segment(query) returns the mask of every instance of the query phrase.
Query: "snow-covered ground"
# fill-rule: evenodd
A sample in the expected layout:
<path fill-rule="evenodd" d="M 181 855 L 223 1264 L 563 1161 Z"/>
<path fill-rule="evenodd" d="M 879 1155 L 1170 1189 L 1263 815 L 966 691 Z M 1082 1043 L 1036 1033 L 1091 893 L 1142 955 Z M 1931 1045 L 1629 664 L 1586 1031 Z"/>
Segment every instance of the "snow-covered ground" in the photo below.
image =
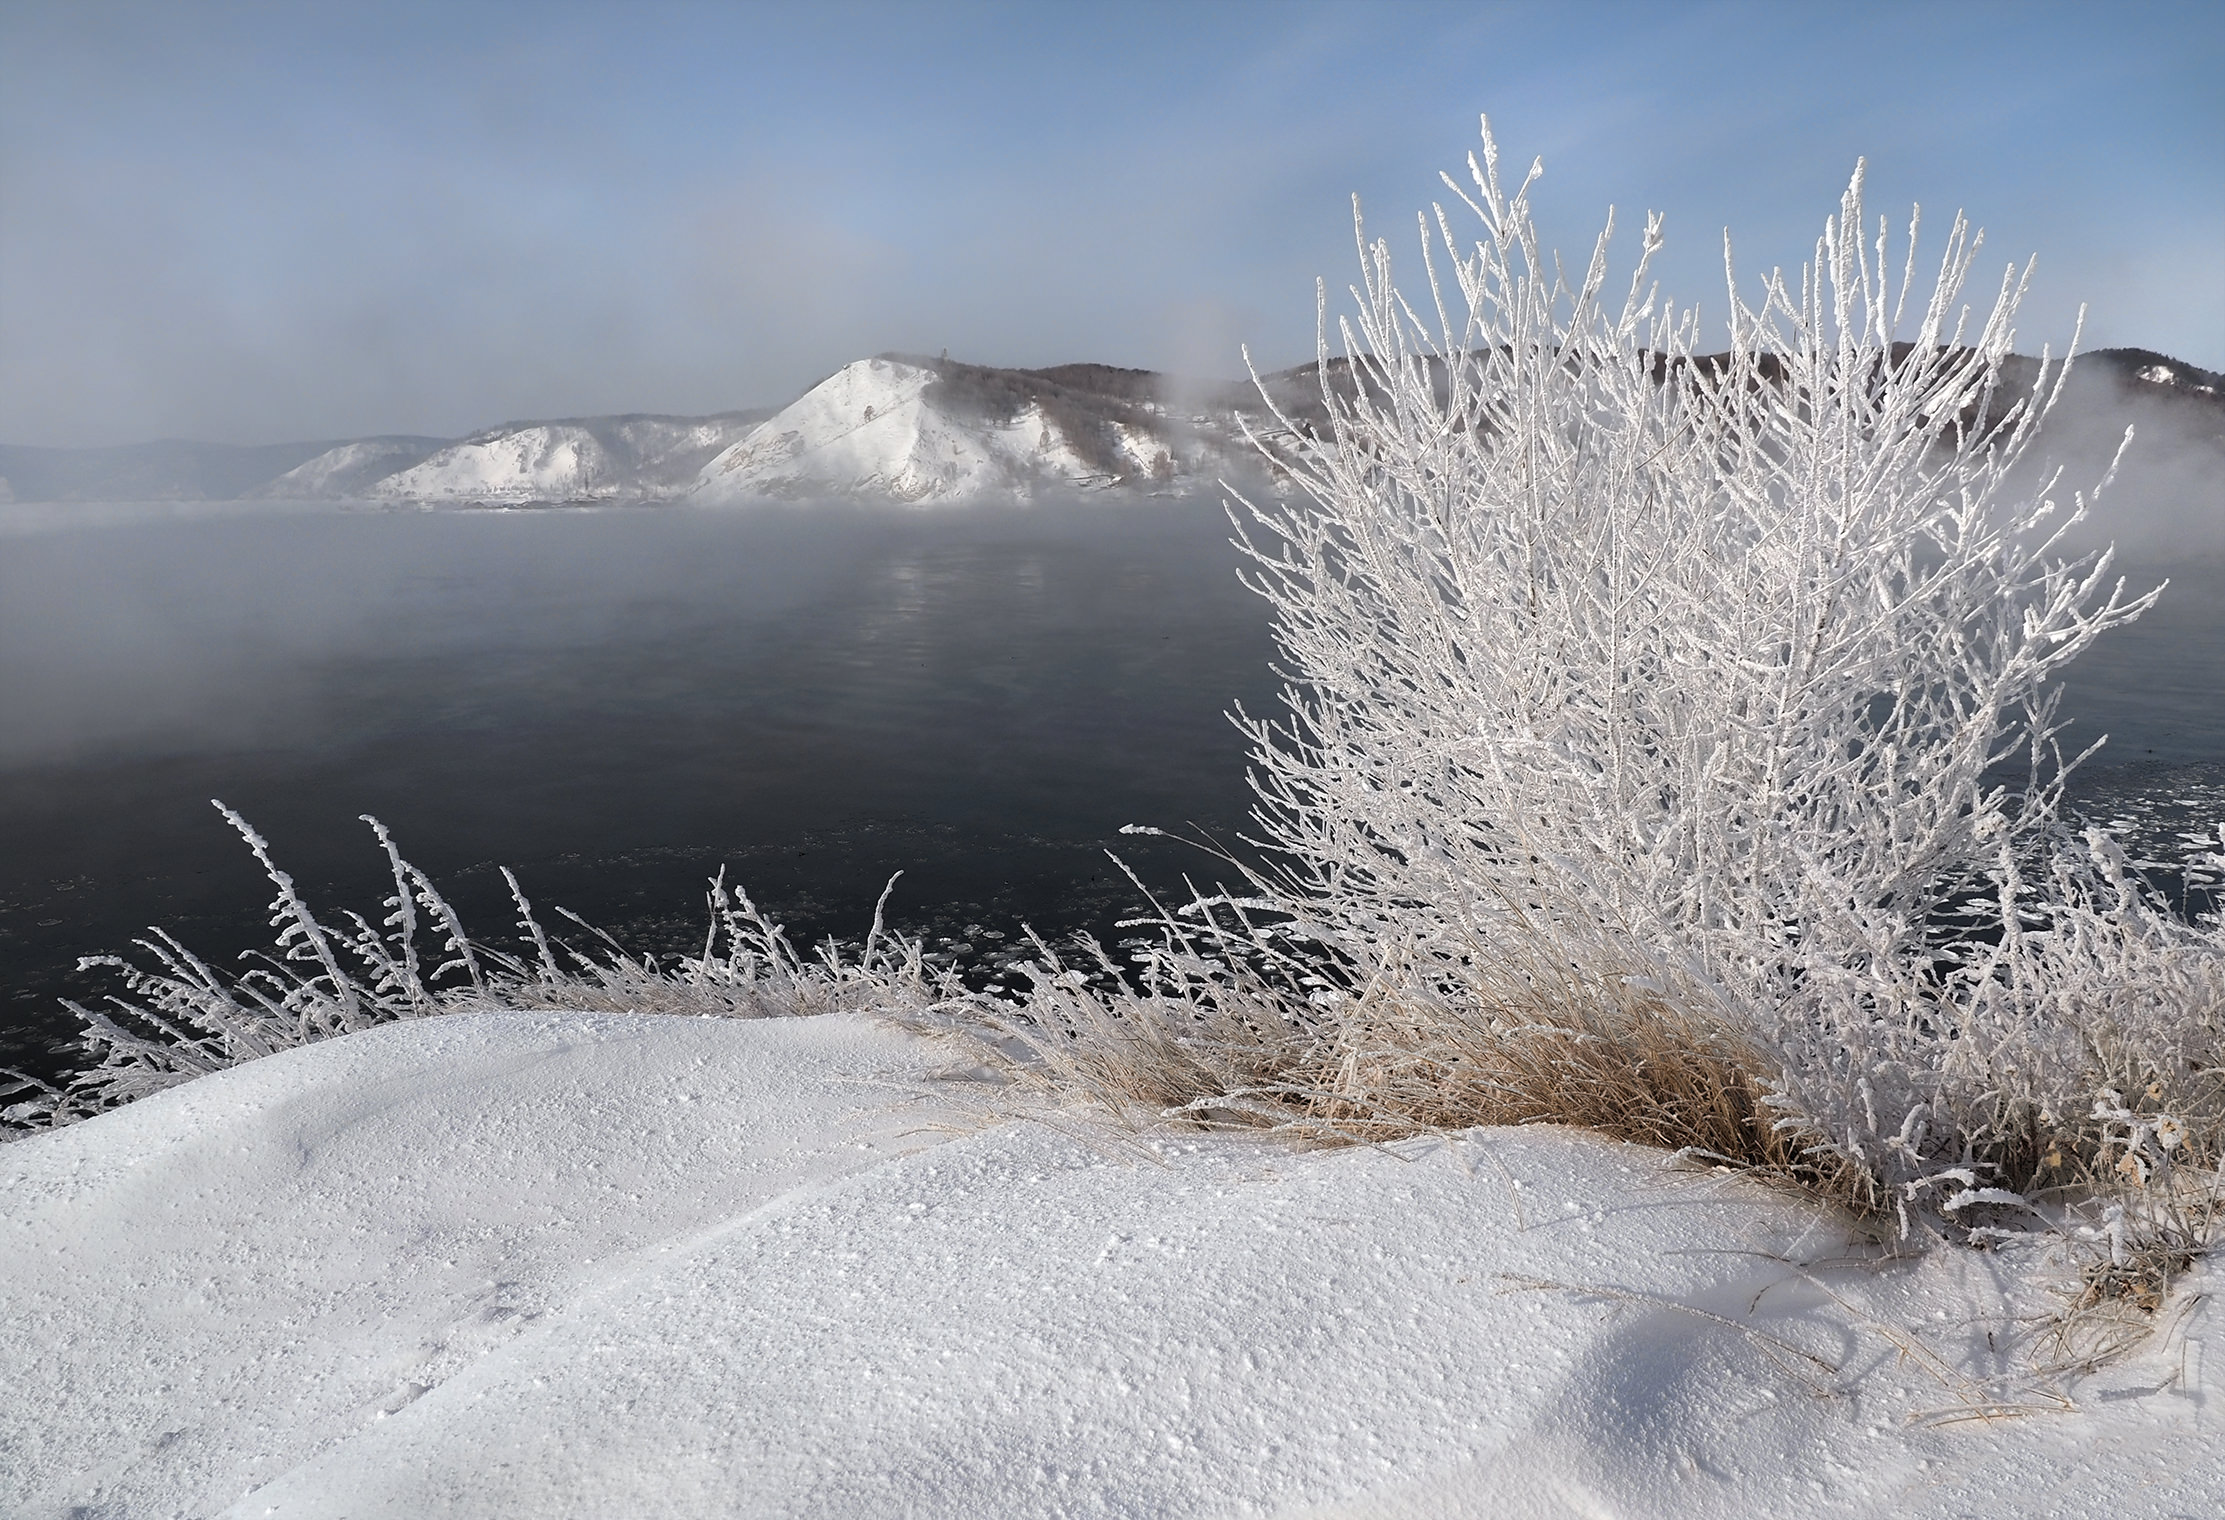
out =
<path fill-rule="evenodd" d="M 691 488 L 703 463 L 749 430 L 761 413 L 730 413 L 698 418 L 637 414 L 546 422 L 510 422 L 459 441 L 401 438 L 358 440 L 329 449 L 249 494 L 258 498 L 289 500 L 383 500 L 454 505 L 665 499 Z"/>
<path fill-rule="evenodd" d="M 2049 1305 L 2038 1255 L 1944 1248 L 1892 1262 L 1804 1202 L 1571 1131 L 1514 1129 L 1386 1148 L 1302 1153 L 1259 1139 L 1173 1135 L 1126 1140 L 1078 1121 L 995 1120 L 964 1100 L 968 1083 L 925 1081 L 935 1048 L 851 1017 L 759 1022 L 503 1013 L 403 1023 L 251 1063 L 78 1126 L 0 1147 L 0 1512 L 10 1516 L 1360 1516 L 2213 1515 L 2225 1512 L 2205 1277 L 2143 1354 L 2051 1393 L 2020 1368 L 2019 1316 Z"/>

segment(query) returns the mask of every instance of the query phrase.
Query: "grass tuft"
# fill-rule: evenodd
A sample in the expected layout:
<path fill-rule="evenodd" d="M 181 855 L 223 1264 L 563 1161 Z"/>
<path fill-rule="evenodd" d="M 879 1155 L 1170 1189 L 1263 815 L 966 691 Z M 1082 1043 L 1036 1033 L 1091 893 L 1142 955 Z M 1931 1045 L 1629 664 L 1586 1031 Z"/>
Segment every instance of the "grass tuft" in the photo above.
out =
<path fill-rule="evenodd" d="M 274 949 L 249 955 L 246 971 L 225 976 L 160 928 L 136 943 L 144 958 L 87 957 L 80 969 L 107 968 L 124 984 L 97 1008 L 68 1003 L 83 1024 L 84 1069 L 62 1085 L 0 1070 L 0 1129 L 27 1131 L 66 1125 L 243 1061 L 396 1021 L 460 1012 L 514 1009 L 675 1014 L 743 1018 L 798 1017 L 860 1008 L 917 1022 L 954 990 L 954 979 L 927 966 L 921 944 L 885 929 L 885 889 L 864 942 L 849 952 L 830 944 L 806 956 L 746 894 L 719 877 L 708 888 L 709 924 L 703 951 L 665 963 L 632 953 L 568 911 L 587 948 L 548 935 L 507 869 L 524 951 L 514 954 L 474 940 L 426 874 L 403 858 L 384 824 L 366 817 L 389 863 L 394 886 L 375 921 L 349 911 L 334 925 L 319 919 L 251 825 L 219 801 L 215 805 L 250 847 L 274 886 Z"/>

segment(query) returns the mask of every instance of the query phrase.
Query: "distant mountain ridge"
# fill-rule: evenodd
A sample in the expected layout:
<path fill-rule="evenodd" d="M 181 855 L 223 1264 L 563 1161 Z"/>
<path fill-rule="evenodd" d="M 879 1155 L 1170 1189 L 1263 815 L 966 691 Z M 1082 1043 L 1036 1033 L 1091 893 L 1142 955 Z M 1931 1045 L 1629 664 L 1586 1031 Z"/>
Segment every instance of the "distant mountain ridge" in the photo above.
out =
<path fill-rule="evenodd" d="M 0 445 L 0 501 L 289 499 L 378 501 L 435 505 L 512 505 L 689 499 L 705 502 L 831 497 L 921 504 L 989 495 L 1028 497 L 1047 490 L 1159 494 L 1256 466 L 1238 414 L 1265 415 L 1251 384 L 1184 385 L 1161 373 L 1085 363 L 1026 370 L 892 353 L 848 364 L 786 407 L 688 417 L 642 414 L 505 423 L 458 440 L 396 435 L 251 447 L 171 441 L 90 450 Z M 2100 415 L 2135 397 L 2162 401 L 2184 434 L 2225 448 L 2225 376 L 2145 349 L 2109 349 L 2079 356 L 2067 404 Z M 1300 428 L 1326 423 L 1317 370 L 1309 364 L 1264 377 L 1270 398 Z M 1333 359 L 1328 382 L 1349 386 L 1350 365 Z"/>
<path fill-rule="evenodd" d="M 1202 473 L 1225 470 L 1241 443 L 1231 406 L 1185 410 L 1171 406 L 1165 378 L 1150 372 L 1083 364 L 1040 370 L 1001 369 L 890 353 L 846 366 L 707 463 L 690 493 L 691 499 L 732 502 L 768 498 L 826 496 L 918 503 L 1000 494 L 1026 498 L 1043 489 L 1165 491 Z"/>

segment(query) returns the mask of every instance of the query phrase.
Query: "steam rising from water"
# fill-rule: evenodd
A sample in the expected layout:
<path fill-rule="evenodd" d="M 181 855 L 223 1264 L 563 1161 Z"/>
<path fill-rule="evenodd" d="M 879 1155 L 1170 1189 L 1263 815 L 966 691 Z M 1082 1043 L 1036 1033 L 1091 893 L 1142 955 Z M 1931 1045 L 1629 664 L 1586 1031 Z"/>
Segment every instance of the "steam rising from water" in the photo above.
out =
<path fill-rule="evenodd" d="M 770 624 L 830 592 L 889 536 L 886 525 L 853 515 L 806 524 L 794 515 L 766 517 L 742 533 L 706 516 L 653 510 L 566 513 L 561 524 L 511 513 L 402 514 L 335 511 L 328 507 L 202 509 L 191 513 L 70 507 L 0 509 L 0 692 L 10 718 L 0 729 L 0 768 L 149 753 L 289 747 L 423 718 L 404 710 L 375 710 L 364 691 L 348 689 L 348 672 L 366 661 L 453 661 L 456 676 L 529 657 L 561 669 L 567 655 L 672 632 L 693 617 Z"/>
<path fill-rule="evenodd" d="M 2149 564 L 2225 556 L 2225 399 L 2212 402 L 2171 395 L 2144 395 L 2128 391 L 2094 365 L 2074 369 L 2064 400 L 2048 421 L 2034 454 L 2065 469 L 2058 497 L 2067 510 L 2072 490 L 2091 490 L 2130 426 L 2135 432 L 2116 477 L 2096 503 L 2089 521 L 2073 531 L 2071 546 L 2081 549 L 2116 543 L 2120 562 Z"/>
<path fill-rule="evenodd" d="M 1021 919 L 1053 935 L 1125 916 L 1136 900 L 1101 852 L 1109 843 L 1168 883 L 1203 857 L 1116 834 L 1131 821 L 1230 832 L 1243 820 L 1242 740 L 1220 715 L 1236 698 L 1260 708 L 1270 689 L 1264 610 L 1236 584 L 1226 522 L 1212 502 L 1152 502 L 912 513 L 826 507 L 734 513 L 663 509 L 434 513 L 300 509 L 108 512 L 97 526 L 70 526 L 50 511 L 0 510 L 0 839 L 0 1064 L 46 1064 L 36 1047 L 70 1030 L 56 999 L 97 997 L 106 987 L 70 971 L 78 955 L 120 949 L 152 923 L 174 929 L 214 964 L 266 941 L 267 886 L 207 803 L 219 795 L 252 818 L 319 908 L 372 909 L 384 889 L 360 812 L 379 814 L 481 932 L 499 935 L 513 916 L 494 864 L 514 865 L 539 904 L 571 906 L 642 951 L 700 945 L 702 879 L 726 865 L 802 939 L 861 932 L 890 873 L 908 871 L 893 905 L 899 923 L 987 951 L 1017 943 Z"/>

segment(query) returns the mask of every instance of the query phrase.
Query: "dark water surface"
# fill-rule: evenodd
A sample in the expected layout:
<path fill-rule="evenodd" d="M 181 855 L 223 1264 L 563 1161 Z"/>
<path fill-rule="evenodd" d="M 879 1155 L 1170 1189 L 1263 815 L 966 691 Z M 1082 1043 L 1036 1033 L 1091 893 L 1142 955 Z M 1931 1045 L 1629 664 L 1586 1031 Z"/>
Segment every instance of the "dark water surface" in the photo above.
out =
<path fill-rule="evenodd" d="M 216 964 L 267 942 L 268 883 L 207 800 L 219 796 L 255 823 L 315 908 L 373 910 L 385 886 L 362 813 L 378 815 L 458 906 L 475 935 L 506 936 L 514 917 L 495 866 L 512 865 L 540 909 L 563 904 L 644 952 L 700 947 L 703 879 L 723 865 L 804 940 L 861 934 L 887 876 L 905 870 L 890 910 L 898 924 L 990 954 L 1029 921 L 1048 935 L 1108 926 L 1138 900 L 1102 852 L 1113 845 L 1155 884 L 1213 865 L 1200 853 L 1117 833 L 1128 822 L 1232 832 L 1244 819 L 1243 741 L 1220 714 L 1237 698 L 1256 708 L 1271 690 L 1264 611 L 1236 582 L 1226 520 L 1214 501 L 947 510 L 390 512 L 329 509 L 108 511 L 91 525 L 72 508 L 8 509 L 0 522 L 0 1063 L 56 1070 L 52 1042 L 75 1031 L 57 998 L 99 996 L 112 982 L 73 963 L 162 924 Z"/>
<path fill-rule="evenodd" d="M 221 796 L 255 823 L 318 910 L 373 910 L 387 885 L 363 813 L 377 814 L 457 904 L 475 935 L 502 939 L 514 918 L 495 866 L 512 865 L 539 907 L 570 906 L 638 950 L 665 953 L 700 945 L 703 879 L 724 865 L 803 940 L 860 934 L 888 874 L 906 870 L 891 905 L 897 924 L 990 958 L 1028 921 L 1049 935 L 1109 928 L 1137 899 L 1102 854 L 1113 845 L 1156 887 L 1213 867 L 1201 853 L 1116 832 L 1127 822 L 1235 833 L 1246 811 L 1242 740 L 1221 715 L 1234 700 L 1264 711 L 1273 689 L 1264 607 L 1237 585 L 1225 518 L 1211 500 L 913 512 L 830 508 L 718 513 L 676 508 L 424 513 L 305 507 L 0 507 L 0 1063 L 54 1073 L 74 1024 L 56 1000 L 96 998 L 113 983 L 73 966 L 160 923 L 217 965 L 267 942 L 268 883 L 207 800 Z M 2091 652 L 2068 685 L 2078 733 L 2114 735 L 2082 785 L 2089 806 L 2160 849 L 2225 815 L 2225 569 L 2178 566 L 2162 609 Z"/>

